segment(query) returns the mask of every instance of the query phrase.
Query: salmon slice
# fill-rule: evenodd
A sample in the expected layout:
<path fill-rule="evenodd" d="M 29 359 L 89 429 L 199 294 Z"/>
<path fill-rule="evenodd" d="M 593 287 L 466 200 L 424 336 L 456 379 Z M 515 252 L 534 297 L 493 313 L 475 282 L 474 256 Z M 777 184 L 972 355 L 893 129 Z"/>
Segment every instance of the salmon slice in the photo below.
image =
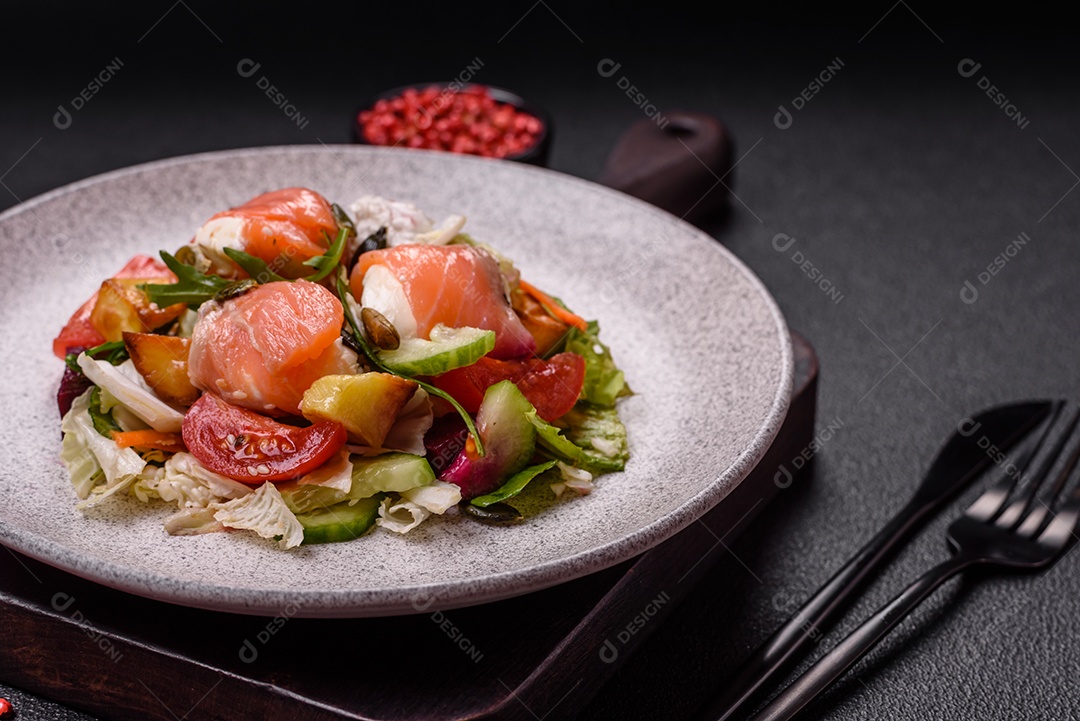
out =
<path fill-rule="evenodd" d="M 265 193 L 238 207 L 216 214 L 204 227 L 221 227 L 221 219 L 237 219 L 243 222 L 237 230 L 242 249 L 247 253 L 263 260 L 279 275 L 289 278 L 300 278 L 314 271 L 302 263 L 325 253 L 329 246 L 327 237 L 332 239 L 339 230 L 329 203 L 323 196 L 306 188 L 292 187 Z"/>
<path fill-rule="evenodd" d="M 203 304 L 193 333 L 188 363 L 191 382 L 202 390 L 214 393 L 230 403 L 268 414 L 297 414 L 303 394 L 315 380 L 326 375 L 358 373 L 356 354 L 342 346 L 340 332 L 344 316 L 341 304 L 328 290 L 317 284 L 300 280 L 293 282 L 275 282 L 261 285 L 239 297 L 220 303 L 212 301 Z"/>
<path fill-rule="evenodd" d="M 351 274 L 350 283 L 354 296 L 362 298 L 364 278 L 372 267 L 379 265 L 386 267 L 401 285 L 416 322 L 417 336 L 427 340 L 432 327 L 440 323 L 452 328 L 471 327 L 495 331 L 496 345 L 490 356 L 499 359 L 510 359 L 533 353 L 536 348 L 536 342 L 511 307 L 506 295 L 506 282 L 495 258 L 482 249 L 462 245 L 442 246 L 408 244 L 362 254 Z"/>

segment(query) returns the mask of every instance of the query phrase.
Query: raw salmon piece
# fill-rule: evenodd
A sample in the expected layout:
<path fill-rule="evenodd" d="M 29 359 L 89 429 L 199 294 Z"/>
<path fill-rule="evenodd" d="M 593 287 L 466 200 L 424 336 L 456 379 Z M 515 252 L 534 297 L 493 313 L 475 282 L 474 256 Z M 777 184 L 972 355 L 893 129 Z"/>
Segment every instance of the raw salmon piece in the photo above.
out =
<path fill-rule="evenodd" d="M 536 348 L 536 342 L 511 307 L 506 295 L 506 283 L 496 260 L 484 250 L 463 245 L 443 246 L 408 244 L 362 254 L 351 275 L 350 284 L 355 298 L 362 298 L 364 279 L 369 269 L 377 265 L 385 266 L 401 284 L 417 325 L 417 336 L 428 340 L 431 328 L 440 323 L 452 328 L 471 327 L 495 331 L 496 345 L 490 356 L 500 359 L 514 358 L 533 353 Z"/>
<path fill-rule="evenodd" d="M 339 230 L 328 200 L 307 188 L 292 187 L 265 193 L 238 207 L 214 215 L 195 238 L 198 243 L 214 257 L 215 266 L 224 263 L 227 268 L 232 264 L 223 253 L 215 253 L 215 245 L 238 247 L 251 255 L 263 260 L 279 275 L 289 278 L 298 278 L 312 273 L 313 269 L 302 263 L 325 253 L 328 248 L 327 236 L 332 239 Z M 224 236 L 221 240 L 209 240 L 210 235 Z M 239 226 L 228 222 L 228 218 L 240 221 Z"/>
<path fill-rule="evenodd" d="M 358 373 L 356 354 L 342 346 L 340 338 L 344 310 L 337 298 L 319 284 L 299 280 L 294 282 L 275 282 L 261 285 L 239 297 L 220 303 L 212 301 L 203 304 L 193 334 L 189 357 L 189 376 L 196 387 L 216 394 L 233 404 L 268 414 L 298 414 L 302 395 L 314 381 L 326 375 Z"/>

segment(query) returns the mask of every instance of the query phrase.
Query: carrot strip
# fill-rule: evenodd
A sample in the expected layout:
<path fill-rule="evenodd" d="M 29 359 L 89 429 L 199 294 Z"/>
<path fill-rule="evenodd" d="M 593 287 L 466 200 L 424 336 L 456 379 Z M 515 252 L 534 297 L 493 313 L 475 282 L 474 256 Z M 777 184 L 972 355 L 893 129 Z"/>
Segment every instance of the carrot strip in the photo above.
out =
<path fill-rule="evenodd" d="M 583 318 L 565 309 L 545 293 L 523 280 L 519 280 L 519 285 L 522 290 L 531 296 L 541 304 L 545 309 L 559 320 L 567 324 L 575 327 L 584 332 L 587 331 L 587 323 Z"/>
<path fill-rule="evenodd" d="M 150 429 L 145 430 L 121 431 L 113 431 L 113 438 L 119 447 L 124 448 L 133 447 L 153 449 L 172 452 L 179 451 L 185 448 L 181 434 L 177 433 L 162 432 Z"/>

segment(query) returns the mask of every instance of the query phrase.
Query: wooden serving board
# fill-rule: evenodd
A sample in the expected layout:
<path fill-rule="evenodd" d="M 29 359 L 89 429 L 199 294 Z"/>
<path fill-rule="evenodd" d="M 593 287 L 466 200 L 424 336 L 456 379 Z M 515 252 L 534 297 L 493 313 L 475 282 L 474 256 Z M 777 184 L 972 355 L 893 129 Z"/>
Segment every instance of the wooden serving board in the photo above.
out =
<path fill-rule="evenodd" d="M 810 344 L 793 333 L 796 363 L 794 397 L 786 420 L 764 460 L 729 496 L 699 521 L 662 544 L 613 568 L 526 596 L 469 608 L 390 618 L 330 620 L 292 618 L 288 607 L 276 618 L 251 617 L 193 609 L 145 599 L 103 587 L 5 549 L 0 554 L 0 680 L 111 720 L 269 719 L 491 719 L 571 719 L 650 635 L 778 492 L 777 470 L 811 443 L 815 420 L 817 362 Z M 609 166 L 603 182 L 649 200 L 654 195 L 644 180 L 652 172 L 669 176 L 657 204 L 669 208 L 708 183 L 692 165 L 666 162 L 663 156 L 676 145 L 647 135 L 636 140 L 631 129 L 620 143 L 622 160 Z M 715 155 L 717 175 L 730 159 L 730 142 L 709 125 L 702 143 L 724 142 Z M 634 166 L 634 150 L 653 170 Z M 683 184 L 685 193 L 671 194 L 670 183 Z"/>

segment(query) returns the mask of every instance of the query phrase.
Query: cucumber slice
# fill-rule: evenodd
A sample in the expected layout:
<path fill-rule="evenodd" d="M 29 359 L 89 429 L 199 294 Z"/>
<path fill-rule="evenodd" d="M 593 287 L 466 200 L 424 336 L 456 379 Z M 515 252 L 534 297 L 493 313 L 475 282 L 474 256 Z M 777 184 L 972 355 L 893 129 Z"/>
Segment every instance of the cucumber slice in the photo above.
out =
<path fill-rule="evenodd" d="M 358 500 L 354 505 L 344 502 L 295 516 L 303 527 L 304 533 L 303 544 L 331 543 L 352 540 L 358 538 L 367 532 L 376 522 L 382 498 L 382 494 Z"/>
<path fill-rule="evenodd" d="M 495 348 L 495 331 L 472 328 L 449 328 L 439 323 L 430 331 L 430 340 L 415 338 L 402 340 L 398 349 L 378 351 L 378 359 L 386 368 L 395 373 L 407 376 L 434 376 L 474 363 Z"/>
<path fill-rule="evenodd" d="M 361 499 L 373 496 L 382 492 L 399 492 L 422 486 L 430 485 L 435 479 L 435 475 L 426 458 L 406 453 L 388 453 L 372 457 L 353 456 L 352 486 L 348 495 L 348 499 Z"/>
<path fill-rule="evenodd" d="M 466 447 L 442 474 L 441 479 L 459 485 L 464 499 L 471 499 L 491 492 L 498 488 L 511 476 L 524 469 L 534 452 L 537 432 L 526 416 L 536 410 L 512 381 L 504 380 L 491 386 L 486 391 L 477 416 L 477 427 L 486 452 L 483 457 L 478 457 Z"/>
<path fill-rule="evenodd" d="M 346 494 L 336 488 L 311 484 L 301 484 L 294 482 L 278 484 L 278 489 L 287 507 L 295 514 L 307 513 L 316 509 L 324 508 L 348 500 Z"/>

